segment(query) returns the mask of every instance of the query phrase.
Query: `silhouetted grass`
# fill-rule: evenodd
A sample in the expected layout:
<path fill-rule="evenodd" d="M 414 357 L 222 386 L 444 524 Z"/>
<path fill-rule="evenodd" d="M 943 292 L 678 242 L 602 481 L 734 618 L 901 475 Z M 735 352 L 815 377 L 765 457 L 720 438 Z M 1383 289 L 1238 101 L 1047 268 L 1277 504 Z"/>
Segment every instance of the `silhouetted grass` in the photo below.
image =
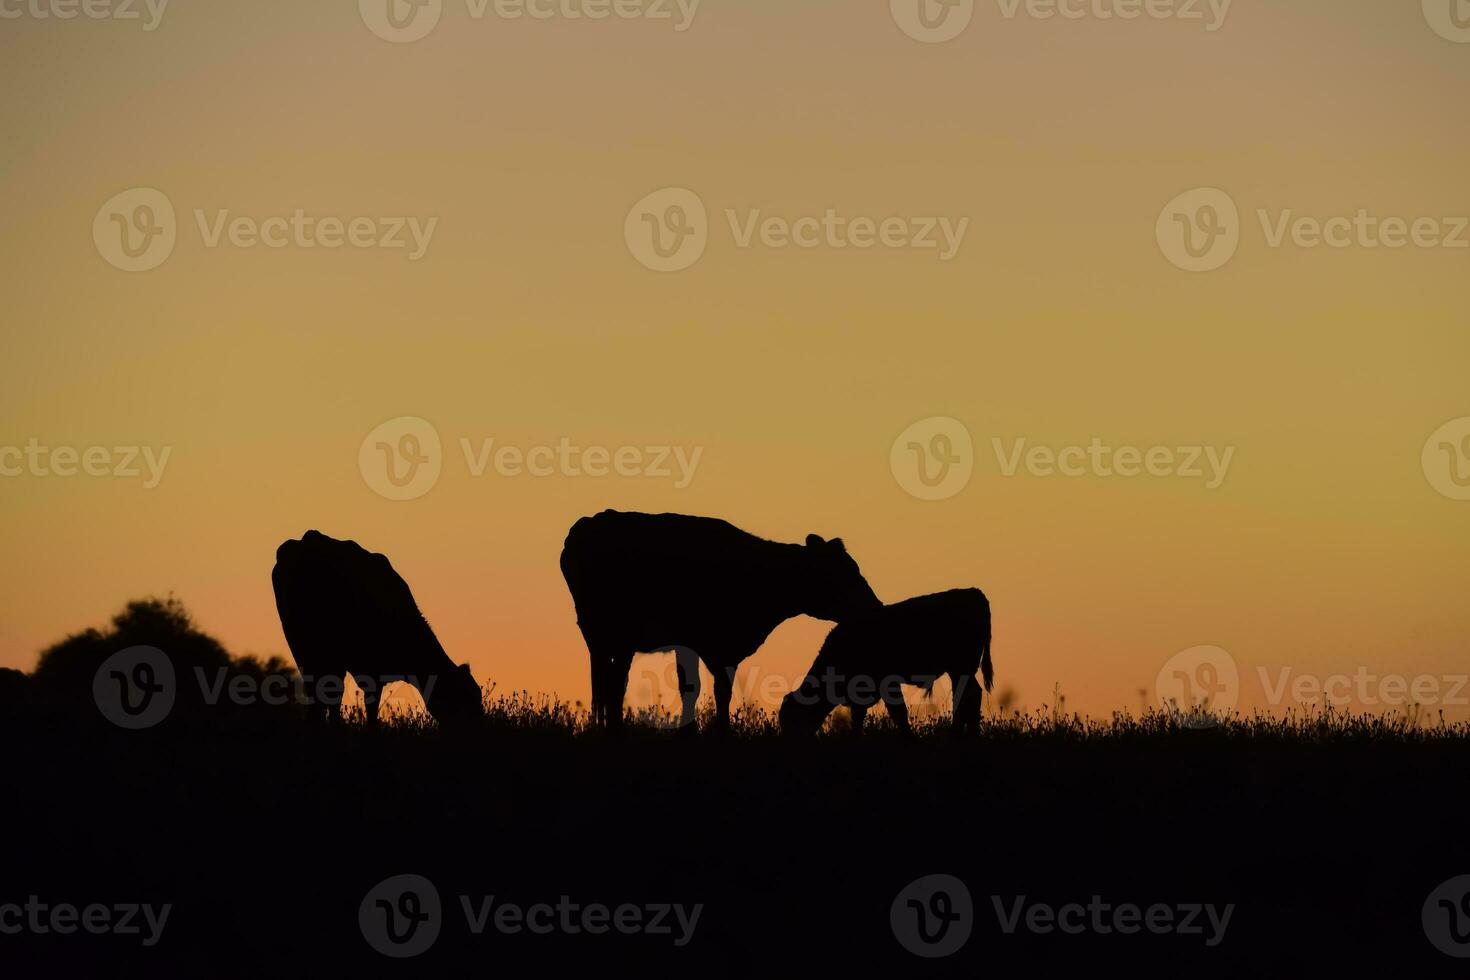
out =
<path fill-rule="evenodd" d="M 1328 706 L 1288 710 L 1280 715 L 1263 712 L 1216 714 L 1170 708 L 1150 709 L 1139 716 L 1123 709 L 1104 719 L 1061 712 L 1045 704 L 1027 712 L 985 716 L 979 738 L 988 741 L 1119 742 L 1178 739 L 1249 743 L 1284 742 L 1393 742 L 1416 743 L 1470 740 L 1470 721 L 1447 722 L 1441 712 L 1429 717 L 1417 706 L 1382 713 L 1350 712 Z M 592 738 L 604 735 L 592 726 L 588 709 L 581 701 L 565 701 L 554 695 L 520 691 L 498 694 L 492 687 L 484 697 L 484 730 L 497 733 Z M 638 739 L 679 736 L 679 712 L 665 704 L 625 708 L 625 736 Z M 754 702 L 732 705 L 729 737 L 739 740 L 770 739 L 782 735 L 775 711 Z M 396 705 L 384 709 L 384 727 L 405 732 L 430 732 L 437 726 L 421 708 Z M 916 713 L 911 718 L 914 741 L 951 737 L 949 713 Z M 880 707 L 869 713 L 862 737 L 904 739 Z M 847 709 L 839 707 L 830 715 L 816 739 L 823 740 L 852 737 Z M 697 728 L 705 732 L 713 725 L 713 703 L 706 699 L 698 705 Z M 344 721 L 350 728 L 364 724 L 361 707 L 344 709 Z"/>

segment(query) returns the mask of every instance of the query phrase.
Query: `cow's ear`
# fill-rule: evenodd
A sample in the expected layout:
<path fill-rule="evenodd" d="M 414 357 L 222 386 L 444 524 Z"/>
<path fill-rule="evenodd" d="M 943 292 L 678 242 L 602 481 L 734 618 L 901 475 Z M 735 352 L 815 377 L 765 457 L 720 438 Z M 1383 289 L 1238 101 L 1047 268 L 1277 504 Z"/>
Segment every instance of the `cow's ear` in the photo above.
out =
<path fill-rule="evenodd" d="M 823 538 L 816 534 L 809 534 L 806 539 L 806 546 L 814 548 L 822 546 L 826 543 Z"/>

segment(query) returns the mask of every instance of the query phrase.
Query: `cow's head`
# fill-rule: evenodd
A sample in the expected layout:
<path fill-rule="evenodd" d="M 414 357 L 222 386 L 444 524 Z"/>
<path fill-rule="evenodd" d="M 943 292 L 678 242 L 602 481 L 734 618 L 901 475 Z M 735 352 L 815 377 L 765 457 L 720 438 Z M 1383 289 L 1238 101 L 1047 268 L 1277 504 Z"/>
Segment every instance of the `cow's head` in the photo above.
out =
<path fill-rule="evenodd" d="M 482 690 L 472 674 L 468 664 L 462 664 L 434 678 L 436 682 L 425 698 L 429 713 L 442 725 L 450 725 L 470 721 L 483 714 Z"/>
<path fill-rule="evenodd" d="M 881 602 L 864 578 L 857 563 L 848 553 L 840 538 L 825 540 L 814 533 L 807 537 L 804 549 L 807 607 L 802 611 L 815 618 L 839 622 L 864 615 L 881 607 Z"/>
<path fill-rule="evenodd" d="M 810 737 L 819 731 L 833 707 L 821 693 L 817 684 L 804 683 L 798 690 L 791 692 L 783 699 L 779 712 L 780 729 L 783 735 L 798 737 Z"/>

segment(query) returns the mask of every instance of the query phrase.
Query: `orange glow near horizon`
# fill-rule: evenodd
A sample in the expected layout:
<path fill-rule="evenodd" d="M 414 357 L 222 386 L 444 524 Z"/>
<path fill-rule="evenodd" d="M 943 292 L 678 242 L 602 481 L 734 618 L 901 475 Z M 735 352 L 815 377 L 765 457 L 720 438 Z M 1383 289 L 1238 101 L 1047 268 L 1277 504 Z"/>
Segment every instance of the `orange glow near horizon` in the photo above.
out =
<path fill-rule="evenodd" d="M 1156 678 L 1176 653 L 1205 645 L 1226 650 L 1240 671 L 1239 707 L 1285 710 L 1272 685 L 1368 674 L 1366 710 L 1390 708 L 1381 679 L 1431 677 L 1449 719 L 1470 718 L 1464 590 L 1470 503 L 1436 491 L 1422 455 L 1432 432 L 1470 414 L 1467 248 L 1270 245 L 1279 218 L 1470 216 L 1469 49 L 1430 30 L 1418 3 L 1308 0 L 1290 7 L 1236 0 L 1218 31 L 1175 20 L 1039 19 L 981 2 L 966 33 L 941 45 L 915 42 L 896 27 L 886 3 L 706 2 L 687 31 L 648 21 L 473 21 L 457 2 L 424 40 L 397 45 L 373 36 L 355 4 L 172 5 L 155 31 L 116 21 L 0 21 L 0 194 L 6 306 L 0 344 L 1 447 L 170 447 L 157 487 L 140 478 L 20 474 L 0 478 L 0 666 L 30 669 L 40 648 L 109 618 L 127 599 L 172 592 L 235 654 L 287 654 L 269 585 L 275 547 L 313 527 L 388 555 L 449 651 L 487 684 L 587 701 L 587 658 L 556 559 L 572 521 L 605 508 L 717 516 L 774 541 L 840 536 L 885 602 L 964 585 L 983 588 L 994 607 L 996 686 L 1035 708 L 1060 685 L 1069 709 L 1099 715 L 1156 701 Z M 969 219 L 959 251 L 740 243 L 753 212 L 792 221 L 833 211 L 847 218 Z M 300 210 L 313 219 L 437 220 L 421 258 L 393 248 L 208 245 L 221 212 L 262 222 Z M 1004 471 L 1016 448 L 1089 446 L 1234 448 L 1224 479 Z M 1239 251 L 1221 269 L 1191 274 L 1173 266 L 1155 238 L 1161 207 L 1199 187 L 1224 189 L 1239 209 Z M 640 198 L 666 187 L 692 189 L 708 210 L 708 247 L 687 270 L 650 272 L 625 244 L 625 218 Z M 103 260 L 92 234 L 99 207 L 129 188 L 157 188 L 178 212 L 175 251 L 155 270 L 127 273 Z M 365 480 L 358 453 L 369 432 L 402 416 L 426 419 L 441 440 L 439 480 L 422 497 L 390 501 Z M 889 452 L 905 429 L 930 416 L 959 420 L 973 441 L 973 477 L 953 496 L 922 501 L 895 476 Z M 700 451 L 687 487 L 673 476 L 500 473 L 493 450 L 559 446 Z M 738 692 L 789 689 L 814 658 L 828 624 L 787 622 L 745 666 Z"/>

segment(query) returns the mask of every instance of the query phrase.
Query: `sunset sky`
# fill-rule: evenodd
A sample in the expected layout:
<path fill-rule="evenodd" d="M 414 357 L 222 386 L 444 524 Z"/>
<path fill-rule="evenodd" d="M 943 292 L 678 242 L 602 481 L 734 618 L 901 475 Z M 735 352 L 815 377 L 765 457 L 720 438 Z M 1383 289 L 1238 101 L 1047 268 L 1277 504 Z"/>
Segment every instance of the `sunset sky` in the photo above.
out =
<path fill-rule="evenodd" d="M 1070 709 L 1098 714 L 1157 701 L 1156 677 L 1180 651 L 1216 646 L 1239 667 L 1239 707 L 1285 710 L 1262 677 L 1431 676 L 1449 717 L 1470 717 L 1467 578 L 1470 506 L 1455 481 L 1470 465 L 1470 260 L 1470 47 L 1413 0 L 1234 0 L 1222 21 L 1158 18 L 1043 17 L 989 0 L 956 38 L 933 44 L 907 35 L 887 0 L 704 0 L 684 30 L 676 3 L 669 19 L 507 18 L 452 0 L 420 41 L 384 40 L 351 1 L 169 4 L 158 21 L 35 17 L 29 0 L 0 0 L 0 116 L 0 263 L 4 280 L 0 373 L 0 485 L 0 666 L 30 669 L 41 647 L 114 614 L 128 598 L 172 592 L 235 653 L 287 654 L 269 583 L 275 547 L 312 527 L 389 555 L 452 656 L 498 687 L 587 700 L 587 657 L 556 559 L 572 521 L 605 508 L 714 515 L 773 540 L 841 536 L 885 602 L 964 585 L 982 587 L 994 606 L 996 685 L 1034 707 L 1060 683 Z M 1233 451 L 1217 485 L 1190 475 L 1065 475 L 1006 463 L 1016 448 L 1089 446 Z M 438 482 L 414 500 L 387 500 L 359 449 L 383 422 L 426 419 L 441 440 Z M 1238 209 L 1235 254 L 1213 271 L 1185 271 L 1170 256 L 1168 203 L 1216 188 Z M 556 447 L 669 448 L 670 476 L 498 473 L 493 448 Z M 107 202 L 136 188 L 157 190 L 174 209 L 174 251 L 147 272 L 116 267 Z M 970 481 L 942 499 L 921 499 L 896 439 L 926 418 L 954 419 L 970 437 Z M 646 213 L 667 220 L 663 189 L 687 189 L 705 209 L 703 253 L 685 269 L 655 272 L 630 238 Z M 143 477 L 41 474 L 22 454 L 34 446 L 169 449 L 156 486 Z M 789 621 L 743 669 L 785 693 L 810 663 L 828 624 Z M 825 218 L 898 220 L 895 243 L 784 246 L 763 219 Z M 407 247 L 309 247 L 287 228 L 297 211 L 378 237 L 400 223 Z M 1342 247 L 1316 246 L 1295 219 L 1359 218 Z M 1427 219 L 1418 242 L 1384 245 L 1382 222 Z M 284 236 L 271 248 L 227 229 L 241 215 Z M 1447 477 L 1431 466 L 1441 443 L 1463 449 Z M 465 459 L 495 439 L 482 476 Z M 674 447 L 698 464 L 681 483 Z M 908 246 L 929 225 L 939 248 Z M 947 258 L 942 227 L 964 234 Z"/>

